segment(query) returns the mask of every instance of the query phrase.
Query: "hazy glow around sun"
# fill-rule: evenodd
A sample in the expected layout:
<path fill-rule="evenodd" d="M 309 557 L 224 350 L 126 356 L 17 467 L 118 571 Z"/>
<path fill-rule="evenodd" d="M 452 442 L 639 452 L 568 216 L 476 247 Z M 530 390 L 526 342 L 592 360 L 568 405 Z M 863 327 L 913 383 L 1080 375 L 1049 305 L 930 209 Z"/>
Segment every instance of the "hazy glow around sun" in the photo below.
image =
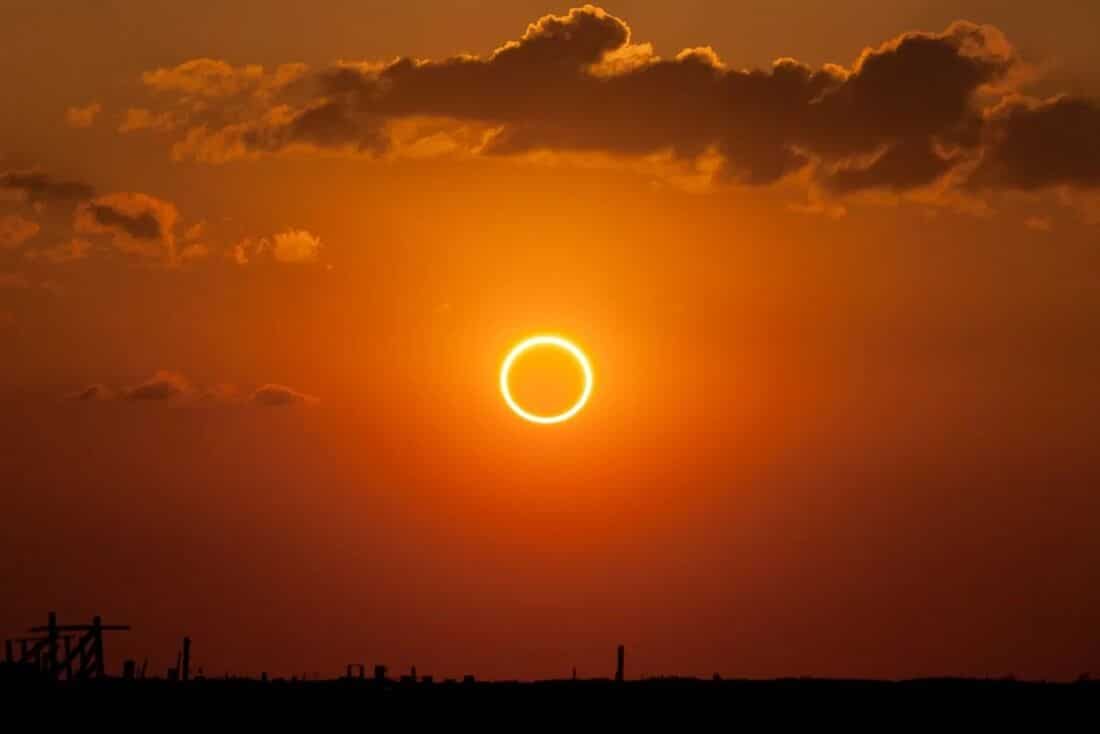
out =
<path fill-rule="evenodd" d="M 537 335 L 526 339 L 515 346 L 509 353 L 502 364 L 500 372 L 500 390 L 505 401 L 511 410 L 525 420 L 540 424 L 552 424 L 564 422 L 575 416 L 587 403 L 593 387 L 593 372 L 586 356 L 575 344 L 561 337 L 553 335 Z M 566 411 L 553 415 L 540 415 L 529 412 L 520 406 L 512 396 L 509 383 L 509 376 L 513 365 L 520 356 L 530 349 L 543 346 L 550 346 L 562 349 L 568 353 L 576 360 L 584 374 L 584 387 L 578 400 Z"/>

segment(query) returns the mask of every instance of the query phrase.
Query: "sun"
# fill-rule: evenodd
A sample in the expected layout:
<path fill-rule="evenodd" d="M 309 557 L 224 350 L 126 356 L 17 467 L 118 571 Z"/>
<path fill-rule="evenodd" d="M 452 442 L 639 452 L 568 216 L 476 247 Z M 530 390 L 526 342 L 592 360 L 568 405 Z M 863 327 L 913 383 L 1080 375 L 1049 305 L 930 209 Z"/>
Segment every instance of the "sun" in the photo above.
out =
<path fill-rule="evenodd" d="M 505 401 L 511 410 L 525 420 L 540 424 L 553 424 L 565 422 L 575 416 L 587 403 L 593 387 L 593 373 L 587 358 L 581 349 L 568 340 L 556 335 L 537 335 L 528 338 L 513 347 L 504 360 L 500 370 L 500 390 Z M 580 366 L 584 376 L 584 385 L 581 395 L 571 407 L 563 412 L 553 415 L 538 415 L 525 410 L 513 398 L 509 384 L 509 377 L 513 364 L 522 354 L 531 349 L 543 346 L 556 347 L 570 354 Z"/>

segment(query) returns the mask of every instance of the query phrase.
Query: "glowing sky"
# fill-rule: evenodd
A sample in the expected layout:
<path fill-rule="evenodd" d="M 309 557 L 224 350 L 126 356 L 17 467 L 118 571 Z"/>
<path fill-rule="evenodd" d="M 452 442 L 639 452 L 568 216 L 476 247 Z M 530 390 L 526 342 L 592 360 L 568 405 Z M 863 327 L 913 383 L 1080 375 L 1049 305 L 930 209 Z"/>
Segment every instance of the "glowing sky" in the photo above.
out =
<path fill-rule="evenodd" d="M 0 122 L 0 543 L 0 633 L 18 633 L 50 611 L 135 625 L 108 650 L 167 667 L 184 633 L 208 672 L 336 673 L 354 659 L 442 675 L 536 677 L 610 674 L 614 645 L 627 644 L 630 673 L 753 676 L 1078 675 L 1100 661 L 1100 468 L 1095 455 L 1100 297 L 1100 7 L 1084 2 L 639 1 L 573 9 L 520 0 L 441 2 L 176 2 L 5 2 L 0 44 L 6 103 Z M 518 420 L 499 395 L 500 361 L 523 337 L 559 333 L 581 344 L 599 379 L 588 406 L 570 422 L 547 427 Z M 547 410 L 578 395 L 578 372 L 567 359 L 515 388 Z"/>

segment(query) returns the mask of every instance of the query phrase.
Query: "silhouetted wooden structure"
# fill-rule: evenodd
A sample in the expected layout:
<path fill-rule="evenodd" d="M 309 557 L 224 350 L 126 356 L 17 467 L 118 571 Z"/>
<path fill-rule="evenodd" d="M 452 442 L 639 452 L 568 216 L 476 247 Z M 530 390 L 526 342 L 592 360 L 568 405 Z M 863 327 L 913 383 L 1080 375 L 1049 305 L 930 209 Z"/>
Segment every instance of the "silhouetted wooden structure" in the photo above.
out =
<path fill-rule="evenodd" d="M 90 625 L 58 625 L 56 612 L 49 612 L 47 625 L 32 627 L 29 631 L 37 636 L 10 639 L 5 642 L 5 655 L 9 663 L 30 665 L 50 678 L 71 680 L 101 677 L 105 675 L 103 644 L 103 633 L 109 631 L 130 631 L 129 625 L 105 625 L 99 616 L 95 616 Z M 19 643 L 19 655 L 15 654 L 15 643 Z"/>

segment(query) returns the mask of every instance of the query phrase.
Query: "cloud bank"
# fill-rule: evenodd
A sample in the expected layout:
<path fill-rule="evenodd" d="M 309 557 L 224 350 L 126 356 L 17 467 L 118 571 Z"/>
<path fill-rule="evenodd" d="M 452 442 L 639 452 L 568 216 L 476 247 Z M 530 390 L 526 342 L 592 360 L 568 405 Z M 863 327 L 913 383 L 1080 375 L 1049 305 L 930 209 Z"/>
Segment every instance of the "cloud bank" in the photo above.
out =
<path fill-rule="evenodd" d="M 596 153 L 625 157 L 666 155 L 685 163 L 712 153 L 720 157 L 719 179 L 762 186 L 804 171 L 818 191 L 837 196 L 871 190 L 902 192 L 936 184 L 971 190 L 1029 190 L 1049 186 L 1100 187 L 1100 115 L 1096 101 L 1072 97 L 1039 100 L 1021 96 L 1017 87 L 1028 69 L 999 29 L 959 20 L 940 33 L 908 32 L 863 51 L 850 66 L 813 67 L 786 57 L 764 70 L 728 68 L 710 48 L 687 49 L 670 58 L 659 58 L 648 44 L 634 44 L 628 23 L 590 4 L 559 16 L 547 15 L 488 55 L 429 60 L 403 58 L 387 63 L 342 63 L 313 71 L 296 64 L 269 73 L 257 66 L 234 67 L 219 60 L 199 59 L 145 74 L 145 85 L 191 115 L 191 123 L 174 142 L 174 156 L 214 162 L 294 151 L 366 155 L 395 155 L 424 142 L 407 128 L 419 121 L 451 122 L 455 133 L 441 151 L 460 149 L 479 155 L 521 155 L 539 152 Z"/>
<path fill-rule="evenodd" d="M 147 379 L 137 384 L 116 389 L 99 382 L 65 396 L 68 400 L 81 401 L 95 401 L 118 400 L 141 402 L 173 402 L 202 400 L 228 404 L 242 404 L 246 401 L 237 387 L 230 384 L 220 383 L 204 388 L 198 387 L 181 373 L 168 370 L 159 370 Z M 278 407 L 311 406 L 319 403 L 319 399 L 286 386 L 275 384 L 265 384 L 257 389 L 247 398 L 247 402 L 262 407 Z"/>

